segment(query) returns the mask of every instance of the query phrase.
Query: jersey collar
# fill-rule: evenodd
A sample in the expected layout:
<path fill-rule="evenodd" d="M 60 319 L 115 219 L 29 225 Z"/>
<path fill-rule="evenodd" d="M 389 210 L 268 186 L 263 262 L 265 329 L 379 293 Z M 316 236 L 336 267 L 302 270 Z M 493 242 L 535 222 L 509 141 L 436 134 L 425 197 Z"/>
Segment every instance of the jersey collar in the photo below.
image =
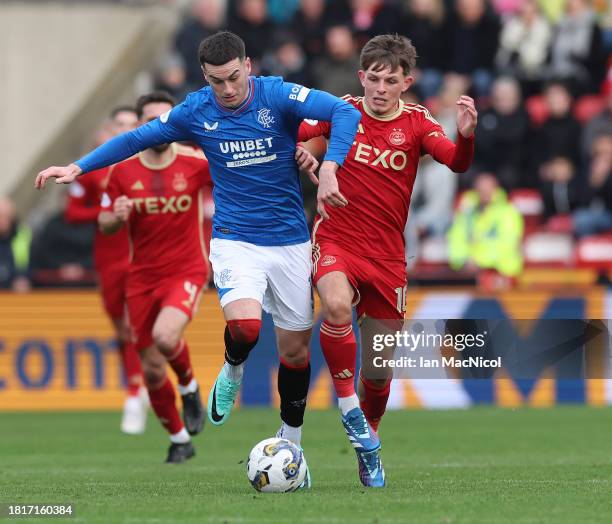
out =
<path fill-rule="evenodd" d="M 363 106 L 366 113 L 369 116 L 377 120 L 384 121 L 389 121 L 394 119 L 401 115 L 404 107 L 404 103 L 400 98 L 398 108 L 392 113 L 388 115 L 384 116 L 380 116 L 371 111 L 366 102 L 365 96 L 362 100 Z"/>
<path fill-rule="evenodd" d="M 148 162 L 145 158 L 143 152 L 139 152 L 138 155 L 139 160 L 143 166 L 147 168 L 152 170 L 159 171 L 165 169 L 171 165 L 175 161 L 177 154 L 177 146 L 175 143 L 171 143 L 169 148 L 171 152 L 167 161 L 162 164 L 153 164 Z"/>
<path fill-rule="evenodd" d="M 239 107 L 234 109 L 225 107 L 218 102 L 213 92 L 213 98 L 214 102 L 218 109 L 222 111 L 233 115 L 238 114 L 242 112 L 249 106 L 252 101 L 254 97 L 254 77 L 249 77 L 248 89 L 248 93 L 246 98 Z"/>

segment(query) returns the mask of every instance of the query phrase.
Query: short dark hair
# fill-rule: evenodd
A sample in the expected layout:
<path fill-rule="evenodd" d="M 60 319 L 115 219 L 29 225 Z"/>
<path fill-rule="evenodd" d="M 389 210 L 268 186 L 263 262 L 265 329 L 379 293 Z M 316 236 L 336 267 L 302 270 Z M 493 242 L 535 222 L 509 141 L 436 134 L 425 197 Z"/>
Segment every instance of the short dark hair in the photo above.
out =
<path fill-rule="evenodd" d="M 110 113 L 110 118 L 113 119 L 120 113 L 124 112 L 128 112 L 136 114 L 136 110 L 133 106 L 127 105 L 121 105 L 123 106 L 118 106 L 113 109 Z"/>
<path fill-rule="evenodd" d="M 216 66 L 225 64 L 236 58 L 242 60 L 246 57 L 245 42 L 237 35 L 228 31 L 220 31 L 206 38 L 200 43 L 198 51 L 198 57 L 201 67 L 206 63 Z"/>
<path fill-rule="evenodd" d="M 366 70 L 375 64 L 374 71 L 380 71 L 388 67 L 392 72 L 396 70 L 398 66 L 401 66 L 404 75 L 408 75 L 416 65 L 417 52 L 411 41 L 406 37 L 395 34 L 387 34 L 383 35 L 379 35 L 369 40 L 362 49 L 360 57 L 360 64 L 362 69 Z"/>
<path fill-rule="evenodd" d="M 172 106 L 176 105 L 176 100 L 168 92 L 161 90 L 157 90 L 139 97 L 136 103 L 136 108 L 135 106 L 136 113 L 139 119 L 143 116 L 143 110 L 145 106 L 151 103 L 167 103 Z"/>

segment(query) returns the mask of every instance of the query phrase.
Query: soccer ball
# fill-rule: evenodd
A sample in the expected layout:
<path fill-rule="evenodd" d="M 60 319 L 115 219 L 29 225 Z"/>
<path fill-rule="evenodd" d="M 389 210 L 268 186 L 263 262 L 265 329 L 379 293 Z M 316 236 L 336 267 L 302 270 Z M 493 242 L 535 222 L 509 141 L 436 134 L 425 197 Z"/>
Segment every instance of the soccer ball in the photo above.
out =
<path fill-rule="evenodd" d="M 278 438 L 268 438 L 256 444 L 250 452 L 247 464 L 247 475 L 251 485 L 259 492 L 290 492 L 296 490 L 304 481 L 307 470 L 306 460 L 301 449 L 289 440 Z"/>

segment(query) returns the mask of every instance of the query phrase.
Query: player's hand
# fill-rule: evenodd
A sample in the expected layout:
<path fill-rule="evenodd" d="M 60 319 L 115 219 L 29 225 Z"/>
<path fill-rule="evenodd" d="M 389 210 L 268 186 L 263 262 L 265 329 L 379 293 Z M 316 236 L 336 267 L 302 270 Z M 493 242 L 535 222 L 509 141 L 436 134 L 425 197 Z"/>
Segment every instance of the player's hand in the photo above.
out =
<path fill-rule="evenodd" d="M 75 164 L 69 164 L 71 165 L 61 167 L 53 166 L 41 171 L 37 176 L 35 182 L 35 189 L 43 189 L 46 181 L 51 178 L 55 178 L 57 184 L 68 184 L 74 181 L 83 171 Z"/>
<path fill-rule="evenodd" d="M 295 159 L 298 165 L 299 169 L 307 173 L 310 179 L 314 185 L 318 185 L 319 181 L 315 173 L 319 165 L 317 159 L 307 150 L 301 146 L 298 145 L 296 149 Z"/>
<path fill-rule="evenodd" d="M 329 161 L 324 161 L 319 172 L 319 184 L 317 194 L 317 211 L 324 220 L 330 218 L 325 209 L 325 204 L 329 204 L 333 207 L 343 207 L 348 204 L 348 200 L 340 193 L 338 183 L 336 176 L 336 172 L 339 166 L 335 162 Z"/>
<path fill-rule="evenodd" d="M 464 95 L 459 97 L 456 103 L 458 107 L 457 120 L 457 126 L 458 130 L 464 138 L 469 138 L 473 134 L 476 127 L 478 114 L 475 108 L 474 100 L 470 97 Z"/>
<path fill-rule="evenodd" d="M 133 207 L 133 203 L 131 199 L 124 195 L 122 195 L 115 200 L 113 206 L 113 212 L 116 217 L 122 222 L 127 222 Z"/>

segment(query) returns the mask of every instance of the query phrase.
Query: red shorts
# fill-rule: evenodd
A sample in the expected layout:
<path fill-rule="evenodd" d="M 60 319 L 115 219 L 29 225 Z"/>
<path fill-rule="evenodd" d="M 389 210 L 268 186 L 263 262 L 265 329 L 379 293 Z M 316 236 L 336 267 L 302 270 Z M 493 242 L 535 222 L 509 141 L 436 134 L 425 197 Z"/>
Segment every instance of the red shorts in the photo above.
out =
<path fill-rule="evenodd" d="M 156 288 L 137 294 L 128 296 L 127 300 L 128 318 L 136 350 L 141 350 L 153 345 L 152 333 L 153 327 L 160 312 L 164 307 L 172 306 L 184 312 L 190 321 L 197 311 L 202 290 L 206 282 L 206 274 L 198 274 L 184 277 L 178 277 L 161 281 Z"/>
<path fill-rule="evenodd" d="M 108 268 L 99 272 L 99 277 L 100 291 L 102 296 L 104 308 L 110 318 L 114 320 L 121 319 L 125 315 L 126 299 L 126 295 L 127 267 L 117 266 Z"/>
<path fill-rule="evenodd" d="M 354 303 L 359 319 L 364 315 L 374 319 L 391 319 L 396 320 L 404 318 L 407 279 L 406 274 L 406 265 L 404 261 L 369 258 L 352 253 L 332 242 L 326 241 L 319 241 L 313 245 L 313 282 L 315 286 L 322 276 L 335 271 L 339 271 L 345 274 L 355 291 Z"/>

